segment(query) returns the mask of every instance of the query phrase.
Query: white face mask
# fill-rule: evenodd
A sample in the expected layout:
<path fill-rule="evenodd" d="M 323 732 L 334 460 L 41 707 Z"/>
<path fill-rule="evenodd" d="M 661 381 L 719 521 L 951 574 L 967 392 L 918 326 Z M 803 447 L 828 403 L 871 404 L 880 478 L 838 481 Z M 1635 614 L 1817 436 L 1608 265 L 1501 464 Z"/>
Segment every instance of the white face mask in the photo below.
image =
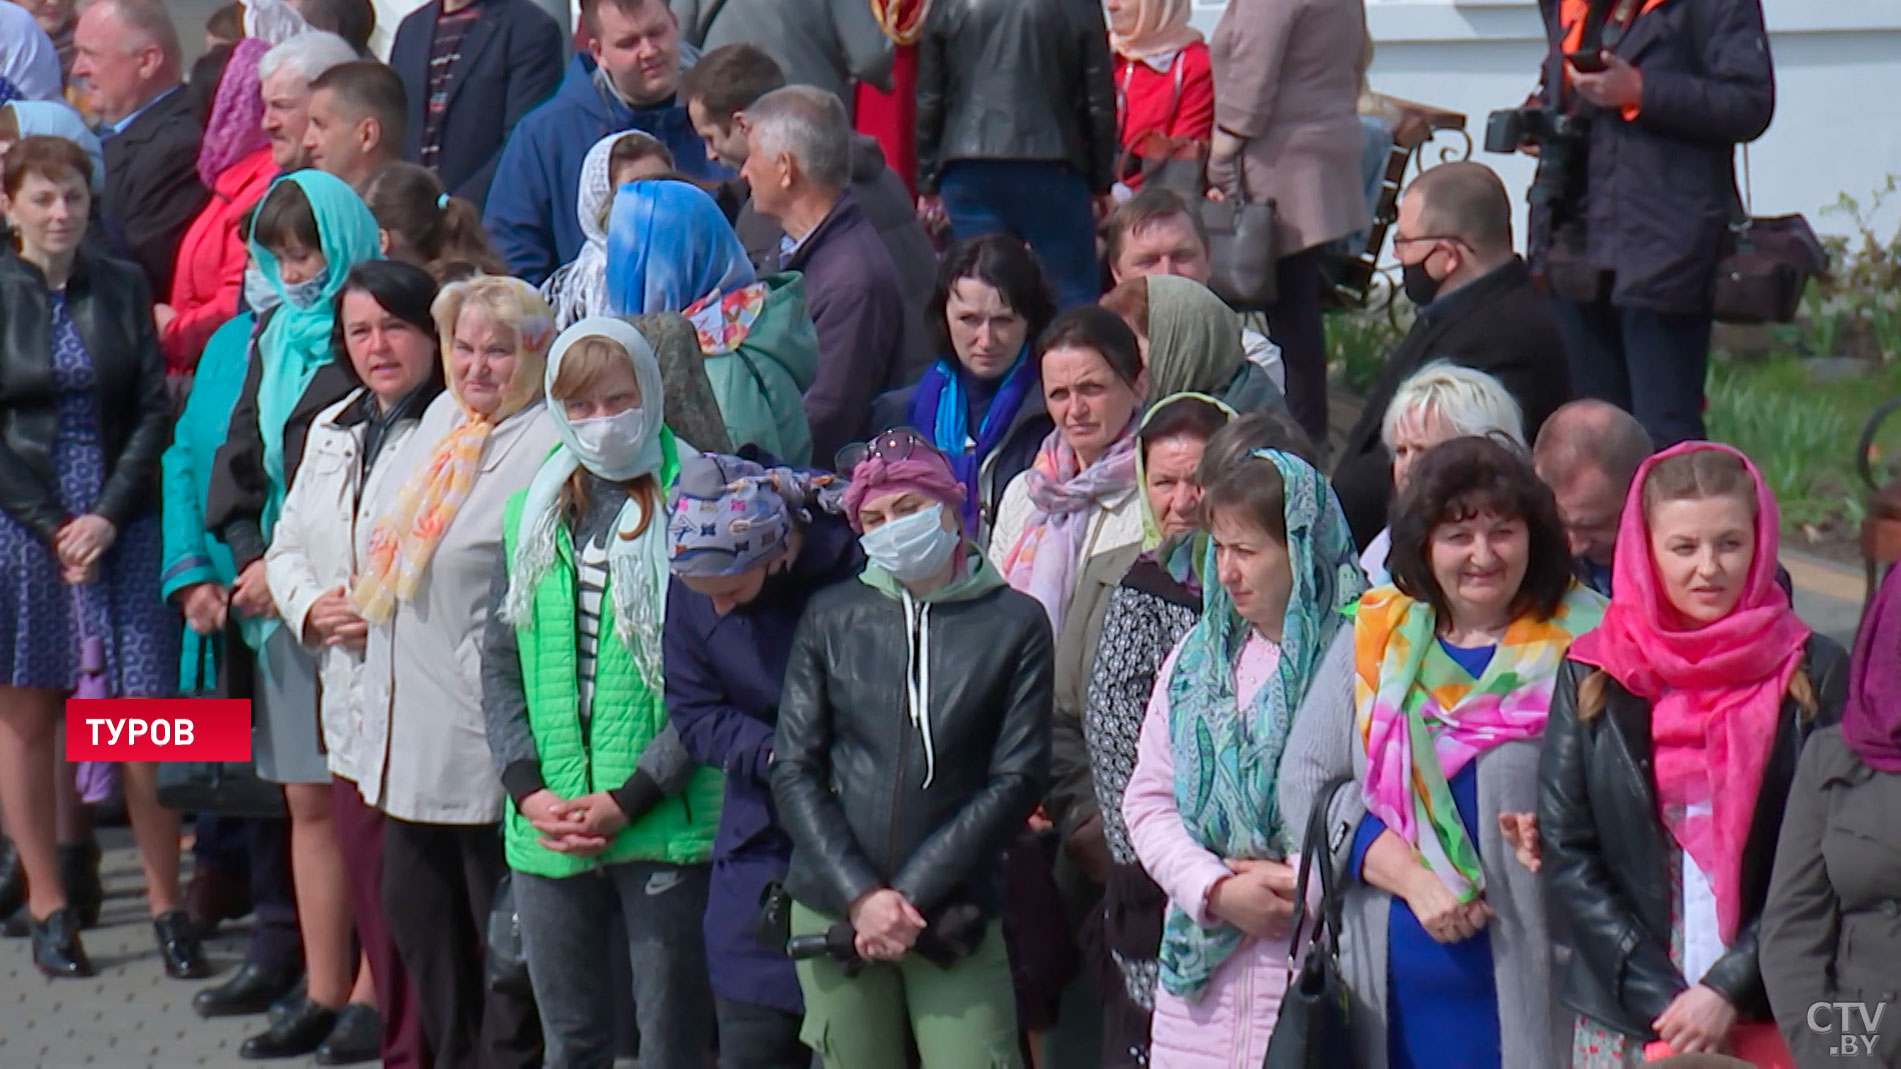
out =
<path fill-rule="evenodd" d="M 280 302 L 279 294 L 262 271 L 255 268 L 247 268 L 244 277 L 243 289 L 246 306 L 254 313 L 260 314 L 277 306 Z"/>
<path fill-rule="evenodd" d="M 638 462 L 645 443 L 646 433 L 644 410 L 637 406 L 615 415 L 574 421 L 569 424 L 573 437 L 571 447 L 583 466 L 598 474 L 625 471 Z"/>
<path fill-rule="evenodd" d="M 940 572 L 959 543 L 959 534 L 944 527 L 942 521 L 944 506 L 940 503 L 866 532 L 860 537 L 861 546 L 871 561 L 901 581 L 916 582 Z"/>

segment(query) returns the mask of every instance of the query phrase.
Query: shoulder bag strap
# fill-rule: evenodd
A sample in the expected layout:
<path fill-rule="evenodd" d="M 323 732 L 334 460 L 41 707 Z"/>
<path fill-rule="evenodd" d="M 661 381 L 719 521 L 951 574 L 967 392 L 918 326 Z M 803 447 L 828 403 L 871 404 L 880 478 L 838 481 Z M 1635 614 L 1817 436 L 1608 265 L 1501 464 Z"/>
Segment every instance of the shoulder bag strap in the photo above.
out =
<path fill-rule="evenodd" d="M 1342 895 L 1337 891 L 1331 852 L 1332 844 L 1328 829 L 1331 805 L 1341 790 L 1356 782 L 1350 775 L 1330 780 L 1317 794 L 1303 838 L 1301 861 L 1296 884 L 1292 932 L 1289 943 L 1290 968 L 1303 944 L 1302 935 L 1306 924 L 1309 879 L 1318 858 L 1321 886 L 1321 914 L 1307 940 L 1310 945 L 1326 940 L 1328 953 L 1337 955 L 1343 914 Z"/>

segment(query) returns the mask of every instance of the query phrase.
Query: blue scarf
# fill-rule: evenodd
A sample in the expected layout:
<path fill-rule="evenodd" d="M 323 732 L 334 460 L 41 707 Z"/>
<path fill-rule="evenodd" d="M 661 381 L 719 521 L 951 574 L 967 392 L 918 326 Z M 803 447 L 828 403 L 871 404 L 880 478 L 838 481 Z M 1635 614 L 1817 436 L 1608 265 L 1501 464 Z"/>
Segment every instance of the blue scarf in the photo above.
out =
<path fill-rule="evenodd" d="M 918 383 L 907 413 L 907 423 L 929 436 L 933 444 L 950 460 L 956 478 L 967 489 L 963 510 L 964 531 L 979 532 L 979 512 L 981 504 L 980 471 L 984 459 L 1002 443 L 1026 397 L 1039 386 L 1039 375 L 1026 343 L 1010 370 L 1006 372 L 978 430 L 973 448 L 969 431 L 969 398 L 960 366 L 953 357 L 941 357 Z"/>
<path fill-rule="evenodd" d="M 1340 610 L 1357 601 L 1366 588 L 1343 512 L 1325 477 L 1300 459 L 1277 451 L 1256 450 L 1252 458 L 1272 462 L 1283 478 L 1288 557 L 1293 583 L 1284 619 L 1276 674 L 1259 688 L 1247 709 L 1240 709 L 1234 685 L 1237 665 L 1251 631 L 1222 584 L 1213 581 L 1204 587 L 1204 615 L 1185 639 L 1166 683 L 1176 802 L 1183 825 L 1197 842 L 1221 857 L 1280 858 L 1290 849 L 1277 804 L 1278 772 L 1286 741 L 1316 666 L 1346 620 Z M 1243 932 L 1225 922 L 1208 929 L 1173 902 L 1166 913 L 1159 956 L 1161 984 L 1173 995 L 1197 999 L 1219 966 L 1243 943 Z M 1204 566 L 1206 575 L 1215 573 L 1211 546 Z"/>
<path fill-rule="evenodd" d="M 668 180 L 648 180 L 625 184 L 615 193 L 608 226 L 606 277 L 608 300 L 614 314 L 626 316 L 663 312 L 682 312 L 712 293 L 725 294 L 755 283 L 756 275 L 737 236 L 712 197 L 691 183 Z"/>
<path fill-rule="evenodd" d="M 366 205 L 347 183 L 325 172 L 308 169 L 275 180 L 271 192 L 287 181 L 299 187 L 311 205 L 326 266 L 326 282 L 318 299 L 302 309 L 285 301 L 286 289 L 277 257 L 253 238 L 249 246 L 262 274 L 282 302 L 270 319 L 256 346 L 261 365 L 257 401 L 258 426 L 263 448 L 268 487 L 261 528 L 268 539 L 286 494 L 283 443 L 284 425 L 318 370 L 333 360 L 332 339 L 337 297 L 352 266 L 381 258 L 379 227 Z M 259 206 L 271 199 L 268 191 Z"/>

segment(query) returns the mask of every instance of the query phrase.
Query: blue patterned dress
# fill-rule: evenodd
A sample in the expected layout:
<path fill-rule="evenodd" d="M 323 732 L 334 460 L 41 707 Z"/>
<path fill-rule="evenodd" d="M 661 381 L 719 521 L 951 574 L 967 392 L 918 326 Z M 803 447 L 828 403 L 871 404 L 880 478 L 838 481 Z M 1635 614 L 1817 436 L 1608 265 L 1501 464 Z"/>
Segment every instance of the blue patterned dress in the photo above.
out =
<path fill-rule="evenodd" d="M 158 514 L 153 510 L 127 523 L 102 559 L 95 582 L 79 590 L 88 634 L 104 638 L 108 676 L 115 696 L 162 697 L 175 694 L 179 651 L 177 618 L 160 597 L 161 537 Z M 76 678 L 81 634 L 75 622 L 73 589 L 60 581 L 57 555 L 35 533 L 0 511 L 0 677 L 0 681 L 16 687 L 71 689 Z M 51 454 L 60 505 L 74 517 L 91 511 L 106 483 L 106 460 L 100 439 L 95 369 L 60 292 L 51 296 L 52 377 L 57 392 L 58 432 Z"/>

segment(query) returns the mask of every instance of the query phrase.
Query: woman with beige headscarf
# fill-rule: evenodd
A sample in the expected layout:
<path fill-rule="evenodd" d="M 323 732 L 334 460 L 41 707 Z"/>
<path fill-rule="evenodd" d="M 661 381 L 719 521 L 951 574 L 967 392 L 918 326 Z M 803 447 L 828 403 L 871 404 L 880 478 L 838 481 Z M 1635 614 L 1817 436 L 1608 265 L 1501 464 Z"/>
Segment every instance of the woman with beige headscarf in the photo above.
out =
<path fill-rule="evenodd" d="M 469 1064 L 484 1050 L 509 1063 L 532 1063 L 540 1046 L 540 1028 L 528 1000 L 483 991 L 466 978 L 480 975 L 484 930 L 497 884 L 506 869 L 499 827 L 505 796 L 490 764 L 482 701 L 480 642 L 490 607 L 489 580 L 502 557 L 504 503 L 527 486 L 558 439 L 542 395 L 545 360 L 555 332 L 550 307 L 532 287 L 516 279 L 480 276 L 445 287 L 433 306 L 449 383 L 396 456 L 372 530 L 358 530 L 367 566 L 351 595 L 356 610 L 369 622 L 360 717 L 363 799 L 384 812 L 384 910 L 399 954 L 415 985 L 427 1043 L 442 1064 Z"/>
<path fill-rule="evenodd" d="M 1132 191 L 1141 187 L 1143 157 L 1157 161 L 1189 141 L 1206 144 L 1212 136 L 1215 104 L 1214 83 L 1209 50 L 1200 33 L 1191 27 L 1192 0 L 1106 0 L 1105 7 L 1111 32 L 1110 43 L 1115 55 L 1119 144 L 1129 161 L 1117 178 Z"/>

